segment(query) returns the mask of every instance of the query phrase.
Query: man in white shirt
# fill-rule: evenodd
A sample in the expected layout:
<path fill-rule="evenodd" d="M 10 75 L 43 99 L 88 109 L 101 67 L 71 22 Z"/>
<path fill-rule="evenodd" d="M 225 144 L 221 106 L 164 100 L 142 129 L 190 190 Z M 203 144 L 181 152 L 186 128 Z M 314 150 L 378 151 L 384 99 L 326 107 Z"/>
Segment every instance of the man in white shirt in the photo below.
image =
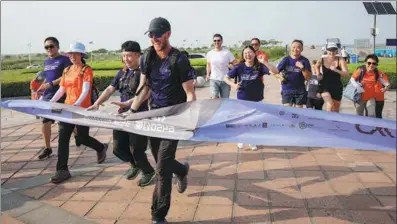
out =
<path fill-rule="evenodd" d="M 224 82 L 224 76 L 228 73 L 229 69 L 229 64 L 234 62 L 235 58 L 233 54 L 226 48 L 222 47 L 223 39 L 220 34 L 214 34 L 213 39 L 215 48 L 207 53 L 206 81 L 210 80 L 211 98 L 229 98 L 230 92 L 230 86 Z"/>
<path fill-rule="evenodd" d="M 341 51 L 341 57 L 345 59 L 346 62 L 348 62 L 348 58 L 349 54 L 348 51 L 347 51 L 345 46 L 344 45 Z"/>

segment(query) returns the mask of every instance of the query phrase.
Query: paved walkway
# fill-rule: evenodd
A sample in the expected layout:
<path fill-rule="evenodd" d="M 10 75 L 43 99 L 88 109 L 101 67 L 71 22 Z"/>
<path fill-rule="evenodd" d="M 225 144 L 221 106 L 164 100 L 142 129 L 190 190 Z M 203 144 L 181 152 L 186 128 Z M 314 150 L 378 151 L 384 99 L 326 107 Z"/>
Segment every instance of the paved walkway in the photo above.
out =
<path fill-rule="evenodd" d="M 396 223 L 396 152 L 364 151 L 348 149 L 292 147 L 262 147 L 256 152 L 244 150 L 238 151 L 234 143 L 203 143 L 196 145 L 189 142 L 182 142 L 177 154 L 177 159 L 191 163 L 188 190 L 183 194 L 179 194 L 174 187 L 172 195 L 172 204 L 167 218 L 173 223 L 308 223 L 317 224 L 330 223 L 334 224 L 349 223 L 367 224 Z M 2 223 L 35 223 L 39 224 L 66 223 L 118 223 L 150 223 L 150 208 L 153 185 L 143 188 L 136 187 L 137 180 L 126 180 L 124 175 L 129 166 L 116 158 L 109 149 L 107 162 L 100 165 L 96 164 L 96 156 L 94 150 L 75 146 L 72 140 L 71 144 L 69 164 L 73 177 L 68 181 L 59 185 L 49 184 L 48 180 L 55 170 L 56 162 L 56 155 L 45 161 L 36 160 L 42 144 L 40 121 L 31 116 L 12 111 L 2 110 L 1 151 L 1 169 L 2 197 L 1 210 L 5 216 Z M 280 104 L 279 87 L 278 80 L 266 76 L 265 101 L 269 103 Z M 395 120 L 396 92 L 389 92 L 386 97 L 385 117 Z M 103 142 L 112 143 L 111 130 L 91 128 L 90 133 Z M 342 101 L 342 113 L 354 113 L 354 109 L 350 102 Z M 58 136 L 56 125 L 52 131 L 52 146 L 56 152 Z M 198 98 L 208 98 L 209 88 L 197 89 Z M 105 109 L 110 111 L 116 109 L 107 103 Z M 154 165 L 152 156 L 149 155 L 150 162 Z M 237 94 L 233 90 L 232 98 Z"/>

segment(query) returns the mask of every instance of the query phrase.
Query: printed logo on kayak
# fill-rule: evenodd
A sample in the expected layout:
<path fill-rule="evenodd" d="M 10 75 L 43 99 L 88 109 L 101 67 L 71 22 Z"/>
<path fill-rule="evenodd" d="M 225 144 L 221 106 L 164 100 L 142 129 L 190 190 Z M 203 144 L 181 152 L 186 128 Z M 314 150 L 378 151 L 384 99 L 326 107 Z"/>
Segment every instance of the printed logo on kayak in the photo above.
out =
<path fill-rule="evenodd" d="M 286 127 L 290 125 L 286 124 L 282 124 L 276 123 L 270 124 L 267 122 L 262 122 L 264 123 L 248 124 L 226 124 L 226 128 L 261 128 L 278 127 Z"/>
<path fill-rule="evenodd" d="M 225 127 L 228 128 L 268 128 L 268 123 L 266 122 L 262 122 L 264 123 L 248 124 L 226 124 Z"/>
<path fill-rule="evenodd" d="M 328 131 L 332 131 L 343 132 L 349 132 L 349 130 L 342 127 L 343 126 L 339 123 L 341 122 L 339 122 L 335 124 L 335 128 L 328 128 Z"/>
<path fill-rule="evenodd" d="M 154 123 L 146 121 L 136 121 L 135 124 L 135 129 L 146 131 L 159 132 L 167 132 L 174 133 L 175 131 L 175 127 L 171 125 L 165 124 Z"/>
<path fill-rule="evenodd" d="M 51 113 L 56 113 L 61 114 L 62 113 L 62 109 L 51 109 Z"/>
<path fill-rule="evenodd" d="M 376 127 L 369 130 L 363 130 L 363 128 L 361 128 L 360 124 L 356 124 L 355 127 L 355 128 L 359 133 L 369 135 L 373 135 L 377 132 L 384 137 L 396 138 L 395 137 L 388 128 Z"/>
<path fill-rule="evenodd" d="M 315 125 L 304 122 L 300 122 L 299 124 L 299 128 L 302 129 L 310 128 L 315 127 L 313 126 Z"/>

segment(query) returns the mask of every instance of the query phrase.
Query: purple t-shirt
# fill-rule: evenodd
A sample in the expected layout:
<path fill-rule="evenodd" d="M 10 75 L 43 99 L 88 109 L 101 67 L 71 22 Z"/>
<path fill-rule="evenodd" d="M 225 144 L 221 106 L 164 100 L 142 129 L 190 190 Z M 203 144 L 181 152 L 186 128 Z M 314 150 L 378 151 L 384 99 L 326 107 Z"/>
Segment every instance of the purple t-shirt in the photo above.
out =
<path fill-rule="evenodd" d="M 305 79 L 302 72 L 299 68 L 295 66 L 296 62 L 299 61 L 303 64 L 306 69 L 311 72 L 311 66 L 309 60 L 303 56 L 299 57 L 298 59 L 294 59 L 289 56 L 288 56 L 284 58 L 283 58 L 277 67 L 280 72 L 284 70 L 284 68 L 287 75 L 288 75 L 287 79 L 287 83 L 283 84 L 282 85 L 282 90 L 283 92 L 294 93 L 301 93 L 305 92 Z M 289 63 L 289 66 L 287 66 L 287 59 Z"/>
<path fill-rule="evenodd" d="M 44 62 L 44 72 L 46 80 L 47 83 L 51 82 L 61 77 L 64 69 L 72 64 L 69 58 L 70 57 L 62 56 L 64 55 L 60 55 L 54 58 L 47 58 Z M 45 91 L 43 95 L 45 100 L 50 100 L 55 94 L 59 88 L 59 86 L 55 86 L 51 87 L 46 90 Z"/>
<path fill-rule="evenodd" d="M 151 92 L 150 98 L 152 104 L 152 108 L 158 108 L 170 106 L 186 102 L 187 97 L 182 85 L 185 81 L 193 80 L 195 77 L 194 70 L 192 71 L 189 59 L 183 54 L 178 58 L 177 62 L 177 73 L 175 76 L 171 74 L 171 67 L 170 56 L 172 55 L 172 51 L 170 51 L 168 57 L 161 59 L 156 55 L 153 58 L 151 62 L 151 70 L 150 74 L 145 74 L 149 80 L 149 84 Z M 140 67 L 141 65 L 141 71 L 146 71 L 145 64 L 141 56 Z"/>
<path fill-rule="evenodd" d="M 264 85 L 262 80 L 264 75 L 269 75 L 269 69 L 261 63 L 259 66 L 259 70 L 254 72 L 254 68 L 246 66 L 245 63 L 240 63 L 235 66 L 228 72 L 227 76 L 231 78 L 238 77 L 238 82 L 241 82 L 240 87 L 237 92 L 237 98 L 242 100 L 253 101 L 257 102 L 263 100 L 264 96 Z"/>

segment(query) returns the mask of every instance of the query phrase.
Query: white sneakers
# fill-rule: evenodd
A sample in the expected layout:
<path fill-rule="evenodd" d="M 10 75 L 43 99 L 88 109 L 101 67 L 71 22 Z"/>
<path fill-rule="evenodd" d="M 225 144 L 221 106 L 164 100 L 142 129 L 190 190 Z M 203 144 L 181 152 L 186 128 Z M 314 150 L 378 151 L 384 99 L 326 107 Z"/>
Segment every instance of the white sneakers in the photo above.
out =
<path fill-rule="evenodd" d="M 249 144 L 250 149 L 253 151 L 257 151 L 258 149 L 256 145 Z M 243 145 L 245 144 L 242 143 L 238 143 L 237 146 L 239 150 L 242 150 L 243 149 Z"/>

